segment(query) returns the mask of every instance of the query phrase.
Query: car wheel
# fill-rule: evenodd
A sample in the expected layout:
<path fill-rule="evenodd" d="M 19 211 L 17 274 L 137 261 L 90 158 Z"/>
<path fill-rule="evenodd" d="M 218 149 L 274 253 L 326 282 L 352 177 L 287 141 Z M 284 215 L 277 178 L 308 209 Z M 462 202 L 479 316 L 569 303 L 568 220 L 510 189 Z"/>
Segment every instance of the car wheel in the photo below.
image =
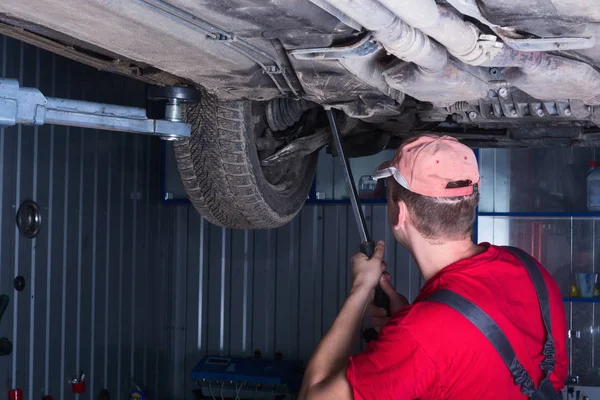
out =
<path fill-rule="evenodd" d="M 294 218 L 305 202 L 315 174 L 318 152 L 296 160 L 284 162 L 272 167 L 261 167 L 255 141 L 267 128 L 264 103 L 244 101 L 220 102 L 216 96 L 203 91 L 200 102 L 186 105 L 184 111 L 184 120 L 192 125 L 191 138 L 175 143 L 174 148 L 181 179 L 190 200 L 198 212 L 210 222 L 227 228 L 256 229 L 276 228 L 284 225 Z"/>

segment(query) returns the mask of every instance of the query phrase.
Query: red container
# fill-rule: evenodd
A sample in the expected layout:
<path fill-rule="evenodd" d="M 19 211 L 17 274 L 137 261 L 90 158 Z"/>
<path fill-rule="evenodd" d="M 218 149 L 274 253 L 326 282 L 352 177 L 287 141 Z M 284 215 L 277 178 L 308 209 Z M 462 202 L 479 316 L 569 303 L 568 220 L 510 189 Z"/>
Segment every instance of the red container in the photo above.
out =
<path fill-rule="evenodd" d="M 13 389 L 9 391 L 9 400 L 23 400 L 23 394 L 22 390 L 18 389 Z"/>
<path fill-rule="evenodd" d="M 86 389 L 86 385 L 85 382 L 79 382 L 77 383 L 72 383 L 72 387 L 73 393 L 78 394 L 85 393 Z"/>

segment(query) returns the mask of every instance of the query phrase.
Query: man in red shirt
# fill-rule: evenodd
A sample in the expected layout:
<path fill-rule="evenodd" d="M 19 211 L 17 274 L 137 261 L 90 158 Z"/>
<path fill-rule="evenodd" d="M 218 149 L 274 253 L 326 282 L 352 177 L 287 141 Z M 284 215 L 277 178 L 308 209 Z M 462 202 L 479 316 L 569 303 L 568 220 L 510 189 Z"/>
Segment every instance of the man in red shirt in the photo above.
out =
<path fill-rule="evenodd" d="M 515 379 L 500 354 L 484 334 L 464 315 L 447 305 L 431 300 L 431 295 L 451 291 L 476 305 L 492 319 L 504 334 L 533 385 L 538 388 L 546 373 L 539 367 L 545 359 L 544 344 L 554 338 L 554 364 L 549 356 L 549 382 L 547 388 L 561 391 L 568 372 L 566 349 L 566 321 L 561 294 L 555 281 L 539 263 L 530 263 L 547 289 L 551 336 L 547 333 L 534 283 L 523 263 L 512 251 L 485 243 L 476 246 L 471 240 L 479 194 L 479 175 L 476 158 L 471 150 L 451 137 L 421 136 L 403 143 L 392 161 L 378 170 L 373 178 L 388 178 L 388 218 L 396 240 L 410 251 L 426 283 L 414 303 L 410 304 L 392 288 L 383 262 L 384 242 L 379 242 L 372 259 L 358 253 L 352 260 L 352 288 L 347 299 L 327 334 L 318 345 L 306 369 L 301 395 L 302 399 L 527 399 L 515 381 L 523 382 L 522 376 Z M 378 339 L 370 342 L 362 353 L 350 356 L 363 317 L 370 305 L 372 319 L 382 327 Z M 390 298 L 392 316 L 388 319 L 384 311 L 371 305 L 377 283 L 381 285 Z"/>

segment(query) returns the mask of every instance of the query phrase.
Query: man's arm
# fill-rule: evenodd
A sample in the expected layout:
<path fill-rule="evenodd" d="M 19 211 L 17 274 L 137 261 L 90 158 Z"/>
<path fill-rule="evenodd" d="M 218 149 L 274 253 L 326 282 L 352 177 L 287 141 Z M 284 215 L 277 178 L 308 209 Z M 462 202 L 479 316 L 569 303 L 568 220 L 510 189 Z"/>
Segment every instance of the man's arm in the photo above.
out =
<path fill-rule="evenodd" d="M 319 344 L 307 366 L 299 399 L 353 399 L 352 389 L 346 378 L 346 368 L 363 317 L 368 306 L 373 301 L 374 291 L 382 276 L 384 247 L 383 242 L 379 242 L 371 259 L 360 253 L 354 256 L 352 262 L 352 287 L 350 294 L 328 332 Z"/>
<path fill-rule="evenodd" d="M 366 309 L 372 300 L 372 295 L 368 289 L 363 288 L 351 291 L 340 312 L 329 330 L 317 347 L 305 371 L 300 399 L 353 399 L 352 390 L 346 378 L 346 368 Z"/>

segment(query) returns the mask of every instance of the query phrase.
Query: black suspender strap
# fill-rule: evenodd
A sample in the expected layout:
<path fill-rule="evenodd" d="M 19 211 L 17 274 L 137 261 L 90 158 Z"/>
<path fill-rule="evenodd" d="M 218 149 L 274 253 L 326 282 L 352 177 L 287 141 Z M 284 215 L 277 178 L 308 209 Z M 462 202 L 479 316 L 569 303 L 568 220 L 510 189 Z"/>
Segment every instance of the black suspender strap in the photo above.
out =
<path fill-rule="evenodd" d="M 530 376 L 520 363 L 517 358 L 513 348 L 503 332 L 495 322 L 481 309 L 476 305 L 462 296 L 450 290 L 442 289 L 429 296 L 424 300 L 438 302 L 446 305 L 452 308 L 461 314 L 484 334 L 497 351 L 510 371 L 516 384 L 520 387 L 523 394 L 529 397 L 535 392 L 535 386 Z"/>
<path fill-rule="evenodd" d="M 548 290 L 541 271 L 531 256 L 522 250 L 514 247 L 504 247 L 517 257 L 525 267 L 534 285 L 538 299 L 544 326 L 547 333 L 546 343 L 544 344 L 543 353 L 545 357 L 539 367 L 544 371 L 545 376 L 537 391 L 531 377 L 519 362 L 513 348 L 505 335 L 497 324 L 479 307 L 462 296 L 450 290 L 444 289 L 437 291 L 424 300 L 437 302 L 447 305 L 461 314 L 483 333 L 499 354 L 511 373 L 515 382 L 519 386 L 522 393 L 529 397 L 540 395 L 540 398 L 555 398 L 556 393 L 547 379 L 554 369 L 555 363 L 555 348 L 552 330 Z M 551 397 L 543 397 L 549 393 Z"/>
<path fill-rule="evenodd" d="M 555 366 L 555 345 L 552 333 L 552 326 L 551 322 L 549 298 L 547 287 L 541 271 L 531 256 L 519 248 L 506 246 L 505 248 L 518 257 L 525 267 L 534 285 L 537 295 L 541 311 L 543 321 L 547 334 L 546 342 L 543 351 L 545 358 L 540 365 L 541 369 L 545 372 L 547 378 L 551 374 Z"/>

